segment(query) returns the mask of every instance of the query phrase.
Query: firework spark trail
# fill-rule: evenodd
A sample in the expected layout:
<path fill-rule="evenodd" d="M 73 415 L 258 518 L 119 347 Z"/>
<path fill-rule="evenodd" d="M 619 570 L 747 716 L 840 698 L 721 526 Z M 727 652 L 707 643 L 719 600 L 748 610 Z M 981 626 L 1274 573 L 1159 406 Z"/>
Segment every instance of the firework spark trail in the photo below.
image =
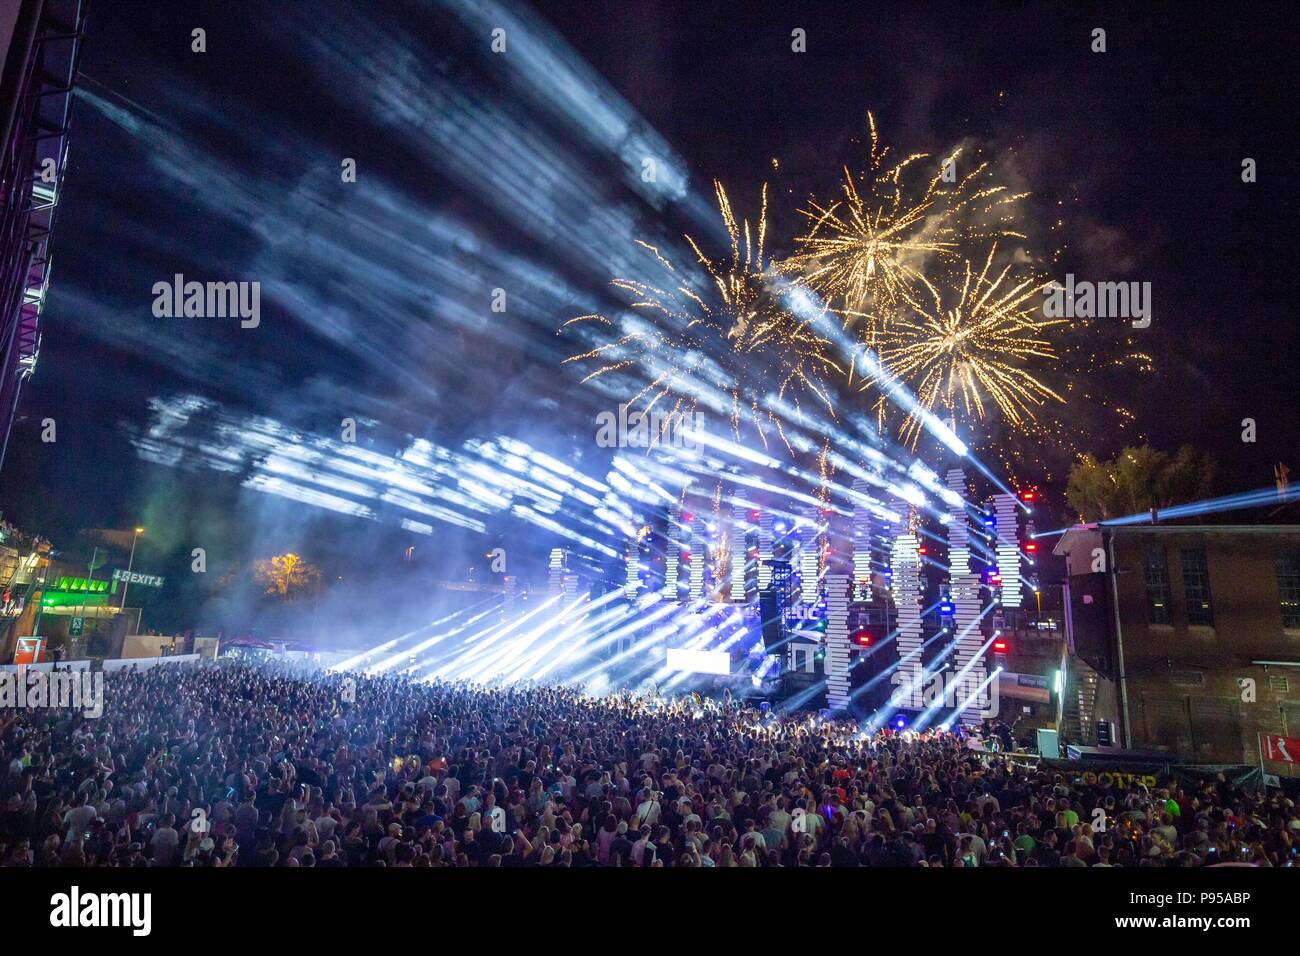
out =
<path fill-rule="evenodd" d="M 714 181 L 717 204 L 729 240 L 730 258 L 711 259 L 689 235 L 685 238 L 713 289 L 698 291 L 656 247 L 640 241 L 636 244 L 652 255 L 665 277 L 659 284 L 620 278 L 611 283 L 629 296 L 629 305 L 644 321 L 617 323 L 602 314 L 573 317 L 560 328 L 581 323 L 599 323 L 615 331 L 618 337 L 563 361 L 598 363 L 581 382 L 616 372 L 641 369 L 647 381 L 627 402 L 647 414 L 664 398 L 671 402 L 669 416 L 692 414 L 700 402 L 728 412 L 733 434 L 739 439 L 743 420 L 751 421 L 765 447 L 773 429 L 790 448 L 780 417 L 761 407 L 757 397 L 774 386 L 780 399 L 789 395 L 797 409 L 802 399 L 817 401 L 835 418 L 833 395 L 826 379 L 845 377 L 845 370 L 833 359 L 831 346 L 806 319 L 782 305 L 780 287 L 765 255 L 767 232 L 767 186 L 763 185 L 761 210 L 755 229 L 746 218 L 738 221 L 722 183 Z"/>
<path fill-rule="evenodd" d="M 989 164 L 981 163 L 958 180 L 956 176 L 960 147 L 942 159 L 929 180 L 915 176 L 931 154 L 915 153 L 888 167 L 889 147 L 881 147 L 873 115 L 868 113 L 870 144 L 867 171 L 858 177 L 866 184 L 860 189 L 847 166 L 844 171 L 843 199 L 825 206 L 812 199 L 801 213 L 811 221 L 807 234 L 794 239 L 800 251 L 777 265 L 781 271 L 798 275 L 843 315 L 847 323 L 858 319 L 864 326 L 864 338 L 870 346 L 887 331 L 893 313 L 924 279 L 924 271 L 929 259 L 959 257 L 965 243 L 978 239 L 1024 236 L 1007 225 L 1015 204 L 1029 194 L 1010 192 L 1005 186 L 988 183 Z"/>
<path fill-rule="evenodd" d="M 908 298 L 908 317 L 899 322 L 879 348 L 880 359 L 890 372 L 889 382 L 879 374 L 866 376 L 860 388 L 880 391 L 875 408 L 883 420 L 891 389 L 898 380 L 908 382 L 923 408 L 963 414 L 969 421 L 986 417 L 986 397 L 1012 428 L 1021 428 L 1035 418 L 1035 410 L 1049 400 L 1065 403 L 1066 399 L 1027 368 L 1033 363 L 1050 366 L 1059 356 L 1048 333 L 1066 320 L 1044 318 L 1036 306 L 1042 283 L 1032 277 L 1007 280 L 1012 265 L 994 271 L 997 246 L 993 245 L 979 270 L 966 261 L 960 282 L 943 291 L 924 276 L 920 281 L 927 296 Z M 921 428 L 917 416 L 910 412 L 899 427 L 900 440 L 915 447 Z"/>
<path fill-rule="evenodd" d="M 722 185 L 715 181 L 715 197 L 730 249 L 713 259 L 688 235 L 685 241 L 703 271 L 681 270 L 658 247 L 638 241 L 651 269 L 612 282 L 627 298 L 629 311 L 615 318 L 593 313 L 564 324 L 597 323 L 606 339 L 565 361 L 591 363 L 583 382 L 606 376 L 645 413 L 663 403 L 671 417 L 695 412 L 699 405 L 727 418 L 738 444 L 742 425 L 754 425 L 766 451 L 773 432 L 792 454 L 818 458 L 819 470 L 839 471 L 839 456 L 829 457 L 824 437 L 843 443 L 842 421 L 873 443 L 897 420 L 900 445 L 915 452 L 923 432 L 964 458 L 976 447 L 993 450 L 1009 475 L 1030 468 L 1048 474 L 1048 459 L 1069 455 L 1085 418 L 1103 408 L 1126 424 L 1134 416 L 1107 397 L 1114 390 L 1094 387 L 1093 371 L 1108 367 L 1150 369 L 1150 357 L 1133 350 L 1118 358 L 1105 330 L 1043 317 L 1038 298 L 1046 278 L 1024 246 L 996 260 L 1000 239 L 1025 239 L 1023 194 L 997 181 L 989 161 L 962 161 L 962 148 L 941 157 L 919 152 L 892 159 L 868 113 L 870 145 L 866 172 L 845 171 L 840 201 L 799 210 L 810 222 L 789 258 L 782 258 L 767 231 L 767 186 L 756 226 L 737 215 Z M 874 431 L 845 398 L 870 391 L 861 409 L 874 411 Z M 970 446 L 955 433 L 959 420 L 973 436 Z M 1043 414 L 1048 405 L 1071 406 L 1069 414 Z M 821 418 L 832 428 L 810 424 Z"/>

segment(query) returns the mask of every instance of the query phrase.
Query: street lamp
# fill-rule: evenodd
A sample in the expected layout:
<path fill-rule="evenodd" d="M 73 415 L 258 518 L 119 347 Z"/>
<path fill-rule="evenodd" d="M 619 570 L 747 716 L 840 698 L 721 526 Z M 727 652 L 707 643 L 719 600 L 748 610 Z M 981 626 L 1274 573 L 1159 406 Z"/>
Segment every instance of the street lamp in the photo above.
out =
<path fill-rule="evenodd" d="M 132 546 L 129 559 L 126 579 L 123 582 L 122 599 L 121 597 L 120 609 L 124 610 L 128 587 L 133 564 L 133 560 L 138 536 L 146 530 L 142 527 L 135 527 L 132 542 Z"/>

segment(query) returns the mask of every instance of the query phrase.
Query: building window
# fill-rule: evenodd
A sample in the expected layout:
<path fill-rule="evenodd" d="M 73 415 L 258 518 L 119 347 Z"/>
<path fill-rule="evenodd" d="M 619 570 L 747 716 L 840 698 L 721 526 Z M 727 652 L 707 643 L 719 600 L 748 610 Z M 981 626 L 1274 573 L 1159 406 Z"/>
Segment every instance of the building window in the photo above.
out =
<path fill-rule="evenodd" d="M 1214 626 L 1209 576 L 1204 548 L 1183 549 L 1181 553 L 1183 574 L 1184 596 L 1186 604 L 1188 623 L 1193 626 Z"/>
<path fill-rule="evenodd" d="M 1300 552 L 1289 551 L 1280 553 L 1277 557 L 1276 570 L 1279 591 L 1282 622 L 1284 629 L 1300 629 Z"/>
<path fill-rule="evenodd" d="M 1163 547 L 1146 549 L 1145 558 L 1145 577 L 1149 611 L 1149 623 L 1155 625 L 1168 625 L 1172 623 L 1169 605 L 1169 596 L 1170 588 L 1166 555 Z"/>

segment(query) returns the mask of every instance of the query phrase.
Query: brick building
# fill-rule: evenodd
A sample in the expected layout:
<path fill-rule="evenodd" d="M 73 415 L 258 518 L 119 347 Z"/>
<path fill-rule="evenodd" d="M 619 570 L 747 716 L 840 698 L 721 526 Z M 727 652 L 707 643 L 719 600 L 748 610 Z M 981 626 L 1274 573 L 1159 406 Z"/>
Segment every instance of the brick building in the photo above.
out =
<path fill-rule="evenodd" d="M 1078 699 L 1081 743 L 1094 744 L 1112 727 L 1116 745 L 1167 752 L 1186 763 L 1258 763 L 1260 733 L 1300 735 L 1300 526 L 1084 525 L 1068 530 L 1054 550 L 1066 558 L 1065 613 L 1069 652 L 1065 696 Z M 1296 775 L 1294 765 L 1268 764 L 1267 772 Z"/>

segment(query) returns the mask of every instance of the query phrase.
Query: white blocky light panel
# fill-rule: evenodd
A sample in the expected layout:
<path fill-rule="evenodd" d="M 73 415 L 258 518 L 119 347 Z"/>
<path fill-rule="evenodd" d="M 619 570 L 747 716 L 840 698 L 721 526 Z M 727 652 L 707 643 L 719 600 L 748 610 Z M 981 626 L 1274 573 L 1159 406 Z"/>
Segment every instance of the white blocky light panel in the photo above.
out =
<path fill-rule="evenodd" d="M 849 576 L 844 574 L 827 574 L 826 579 L 826 616 L 827 624 L 825 633 L 826 653 L 824 662 L 827 685 L 827 701 L 830 709 L 840 709 L 848 705 L 849 697 L 849 675 L 848 670 L 850 651 L 848 635 L 848 607 L 851 582 Z"/>

